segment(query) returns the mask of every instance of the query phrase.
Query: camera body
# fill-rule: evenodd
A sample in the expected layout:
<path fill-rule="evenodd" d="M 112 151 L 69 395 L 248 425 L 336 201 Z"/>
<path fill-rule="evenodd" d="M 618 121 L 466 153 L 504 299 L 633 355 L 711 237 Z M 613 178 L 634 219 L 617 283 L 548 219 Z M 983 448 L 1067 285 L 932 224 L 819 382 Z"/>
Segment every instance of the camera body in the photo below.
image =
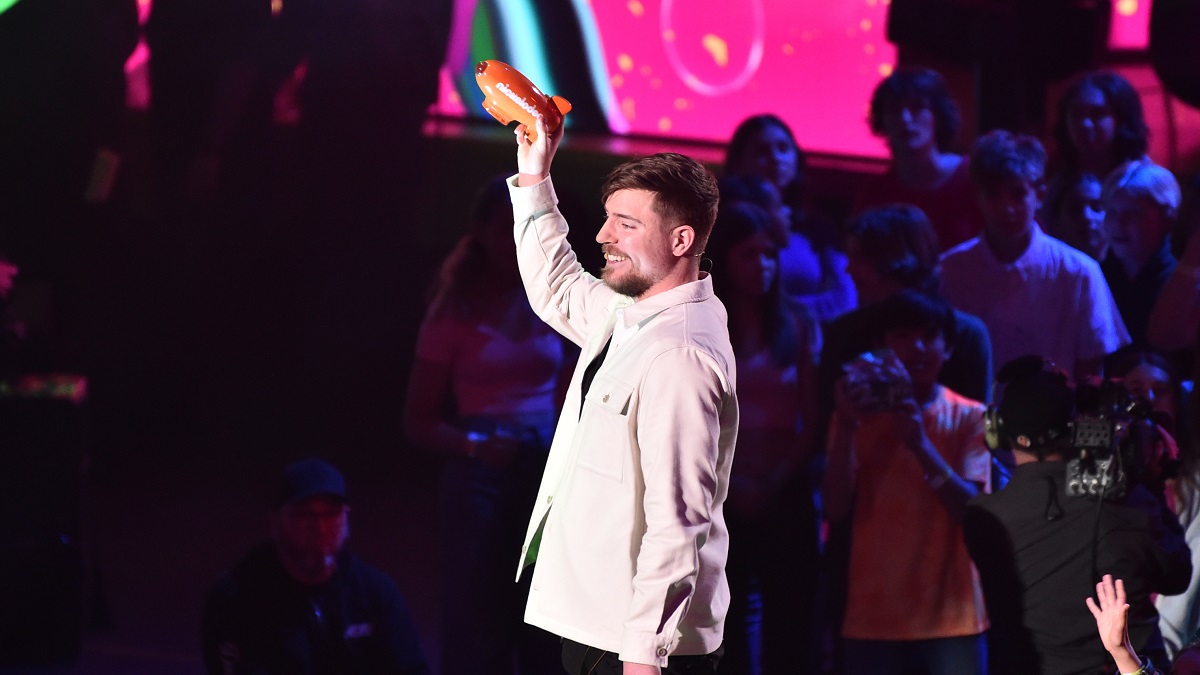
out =
<path fill-rule="evenodd" d="M 857 405 L 865 409 L 882 411 L 896 408 L 913 399 L 913 385 L 907 371 L 893 351 L 886 349 L 881 349 L 863 354 L 843 367 L 846 377 L 846 391 Z"/>
<path fill-rule="evenodd" d="M 997 375 L 997 382 L 1005 386 L 1001 403 L 988 409 L 986 420 L 987 443 L 994 450 L 1018 450 L 1044 457 L 1047 453 L 1061 454 L 1067 462 L 1067 495 L 1112 498 L 1121 497 L 1130 486 L 1140 483 L 1158 491 L 1174 469 L 1168 448 L 1174 448 L 1174 440 L 1154 423 L 1152 405 L 1133 395 L 1120 379 L 1093 378 L 1074 385 L 1066 373 L 1042 357 L 1026 356 L 1007 363 Z"/>
<path fill-rule="evenodd" d="M 1071 422 L 1073 457 L 1068 463 L 1068 494 L 1074 496 L 1119 496 L 1133 483 L 1150 484 L 1158 490 L 1170 472 L 1159 443 L 1162 432 L 1154 421 L 1152 407 L 1145 401 L 1135 397 L 1119 378 L 1080 383 L 1076 388 L 1076 413 Z"/>

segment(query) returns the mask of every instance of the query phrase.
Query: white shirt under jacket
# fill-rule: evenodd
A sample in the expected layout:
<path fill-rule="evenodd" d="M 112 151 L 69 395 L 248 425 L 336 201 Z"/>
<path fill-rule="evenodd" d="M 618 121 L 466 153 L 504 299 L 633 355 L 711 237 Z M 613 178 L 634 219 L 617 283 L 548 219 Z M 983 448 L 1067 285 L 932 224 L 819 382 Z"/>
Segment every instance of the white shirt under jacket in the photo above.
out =
<path fill-rule="evenodd" d="M 729 600 L 725 569 L 729 540 L 722 509 L 727 494 L 738 421 L 734 359 L 727 330 L 727 314 L 706 277 L 637 302 L 614 291 L 582 268 L 567 241 L 567 227 L 549 179 L 531 187 L 518 187 L 510 178 L 519 266 L 531 304 L 541 318 L 583 349 L 557 427 L 525 541 L 518 573 L 537 556 L 524 620 L 557 635 L 616 654 L 624 661 L 665 666 L 669 655 L 705 655 L 720 647 Z M 584 371 L 615 331 L 617 335 L 593 381 L 581 410 L 581 379 Z"/>

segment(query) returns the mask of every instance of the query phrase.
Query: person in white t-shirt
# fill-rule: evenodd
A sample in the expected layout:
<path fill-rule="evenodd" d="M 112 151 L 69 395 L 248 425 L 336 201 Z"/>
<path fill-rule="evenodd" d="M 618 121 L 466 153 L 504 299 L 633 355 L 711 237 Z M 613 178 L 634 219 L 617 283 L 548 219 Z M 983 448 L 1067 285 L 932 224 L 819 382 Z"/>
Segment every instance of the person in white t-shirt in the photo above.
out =
<path fill-rule="evenodd" d="M 942 264 L 943 293 L 958 309 L 979 316 L 987 326 L 991 337 L 994 363 L 1004 363 L 1026 354 L 1040 355 L 1071 368 L 1076 378 L 1100 374 L 1105 357 L 1131 341 L 1097 261 L 1044 233 L 1034 219 L 1044 196 L 1045 152 L 1038 139 L 998 129 L 979 138 L 971 155 L 971 173 L 986 222 L 983 234 L 944 253 Z"/>

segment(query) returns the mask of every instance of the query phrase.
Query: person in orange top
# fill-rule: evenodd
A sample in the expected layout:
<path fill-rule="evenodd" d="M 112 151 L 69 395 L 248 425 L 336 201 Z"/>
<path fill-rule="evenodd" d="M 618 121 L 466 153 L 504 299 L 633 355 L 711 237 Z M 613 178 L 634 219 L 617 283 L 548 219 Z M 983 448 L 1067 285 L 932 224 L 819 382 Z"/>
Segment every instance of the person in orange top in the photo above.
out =
<path fill-rule="evenodd" d="M 938 373 L 953 347 L 954 309 L 942 298 L 910 289 L 881 302 L 876 334 L 884 350 L 851 366 L 836 387 L 836 409 L 832 418 L 823 493 L 826 516 L 832 520 L 852 519 L 849 583 L 841 634 L 845 642 L 845 675 L 923 672 L 930 675 L 981 675 L 986 672 L 986 615 L 978 576 L 964 544 L 960 520 L 968 499 L 990 489 L 990 456 L 984 440 L 984 406 L 937 384 Z"/>

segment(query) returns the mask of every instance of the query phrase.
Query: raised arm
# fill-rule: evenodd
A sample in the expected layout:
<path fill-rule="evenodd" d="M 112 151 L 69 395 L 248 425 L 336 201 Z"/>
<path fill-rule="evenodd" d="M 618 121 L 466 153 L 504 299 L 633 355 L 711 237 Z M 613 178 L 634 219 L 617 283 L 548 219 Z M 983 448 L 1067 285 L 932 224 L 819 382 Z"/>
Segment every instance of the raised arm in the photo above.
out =
<path fill-rule="evenodd" d="M 1087 597 L 1085 602 L 1096 621 L 1099 635 L 1104 646 L 1113 658 L 1120 673 L 1129 674 L 1152 675 L 1155 671 L 1147 667 L 1137 655 L 1128 634 L 1127 621 L 1129 606 L 1126 601 L 1126 595 L 1122 579 L 1113 580 L 1111 575 L 1105 574 L 1096 587 L 1097 601 Z"/>
<path fill-rule="evenodd" d="M 541 319 L 577 345 L 582 345 L 588 334 L 588 323 L 591 318 L 608 314 L 602 310 L 617 295 L 598 279 L 584 270 L 567 240 L 568 226 L 557 207 L 557 199 L 549 174 L 551 164 L 563 135 L 561 126 L 553 133 L 548 132 L 539 118 L 537 138 L 531 141 L 523 124 L 516 128 L 518 176 L 509 184 L 514 213 L 514 233 L 519 268 L 530 304 Z"/>

